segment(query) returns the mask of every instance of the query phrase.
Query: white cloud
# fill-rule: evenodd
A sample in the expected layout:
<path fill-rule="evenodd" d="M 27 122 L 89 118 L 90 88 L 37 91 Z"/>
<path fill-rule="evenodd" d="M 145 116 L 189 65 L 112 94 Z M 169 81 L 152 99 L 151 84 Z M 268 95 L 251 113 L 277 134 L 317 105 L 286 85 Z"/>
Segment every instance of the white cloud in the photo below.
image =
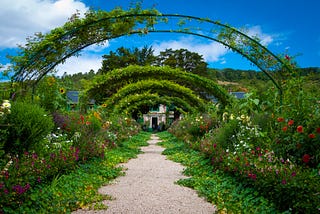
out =
<path fill-rule="evenodd" d="M 202 43 L 192 37 L 181 37 L 177 39 L 179 40 L 173 40 L 160 42 L 153 44 L 152 45 L 152 46 L 155 51 L 155 55 L 158 55 L 160 52 L 170 48 L 174 50 L 181 49 L 186 49 L 192 52 L 195 52 L 203 56 L 204 60 L 209 63 L 210 62 L 218 62 L 225 63 L 225 59 L 223 57 L 228 51 L 229 50 L 219 43 L 216 42 Z"/>
<path fill-rule="evenodd" d="M 13 2 L 12 0 L 1 0 L 0 3 L 0 43 L 0 48 L 14 48 L 18 44 L 24 44 L 28 36 L 32 36 L 36 32 L 46 32 L 56 27 L 61 26 L 68 20 L 68 18 L 78 10 L 82 14 L 89 9 L 83 3 L 77 0 L 17 0 Z"/>
<path fill-rule="evenodd" d="M 274 40 L 273 36 L 268 34 L 263 33 L 261 27 L 262 26 L 253 26 L 247 29 L 248 30 L 247 35 L 251 37 L 256 36 L 261 39 L 260 43 L 265 46 L 266 46 L 273 42 Z"/>
<path fill-rule="evenodd" d="M 100 67 L 101 69 L 102 56 L 100 55 L 94 55 L 92 54 L 90 55 L 86 53 L 78 57 L 73 56 L 73 57 L 68 58 L 64 64 L 61 64 L 56 67 L 57 73 L 58 76 L 62 76 L 66 71 L 67 74 L 84 73 L 89 72 L 92 68 L 96 73 Z"/>

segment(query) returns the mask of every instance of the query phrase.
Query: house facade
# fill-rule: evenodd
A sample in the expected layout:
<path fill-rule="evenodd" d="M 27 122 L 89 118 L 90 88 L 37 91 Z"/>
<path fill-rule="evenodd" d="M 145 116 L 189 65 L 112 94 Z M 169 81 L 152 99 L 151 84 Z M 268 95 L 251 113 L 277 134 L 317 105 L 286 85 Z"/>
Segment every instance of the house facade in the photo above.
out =
<path fill-rule="evenodd" d="M 166 124 L 171 123 L 173 122 L 174 118 L 174 113 L 173 111 L 169 111 L 168 107 L 165 105 L 161 104 L 151 108 L 147 114 L 143 114 L 143 118 L 144 124 L 145 125 L 147 129 L 157 130 L 161 129 L 162 130 Z"/>

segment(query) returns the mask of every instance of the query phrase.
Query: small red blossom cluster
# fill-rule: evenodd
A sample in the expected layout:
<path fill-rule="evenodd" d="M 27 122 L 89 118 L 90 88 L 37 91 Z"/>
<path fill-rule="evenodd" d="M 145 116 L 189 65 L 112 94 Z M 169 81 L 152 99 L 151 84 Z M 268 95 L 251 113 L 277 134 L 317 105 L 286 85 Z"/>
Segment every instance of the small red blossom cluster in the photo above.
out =
<path fill-rule="evenodd" d="M 288 128 L 294 125 L 294 120 L 290 119 L 289 121 L 288 119 L 287 125 L 283 126 L 282 129 L 283 132 L 287 132 Z M 304 127 L 302 125 L 298 125 L 296 129 L 297 132 L 300 133 L 304 133 Z M 316 138 L 316 134 L 315 133 L 312 133 L 308 134 L 308 136 L 311 140 L 312 139 Z M 285 122 L 285 119 L 282 117 L 278 117 L 277 120 L 277 122 L 281 123 Z M 320 127 L 319 127 L 317 128 L 316 129 L 316 133 L 320 134 Z"/>

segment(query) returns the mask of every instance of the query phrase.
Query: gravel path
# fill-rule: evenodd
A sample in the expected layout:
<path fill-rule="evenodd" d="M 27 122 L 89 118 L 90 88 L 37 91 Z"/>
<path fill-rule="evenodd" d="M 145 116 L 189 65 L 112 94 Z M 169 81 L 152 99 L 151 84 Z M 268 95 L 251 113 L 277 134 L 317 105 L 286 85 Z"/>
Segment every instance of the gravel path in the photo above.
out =
<path fill-rule="evenodd" d="M 161 153 L 164 149 L 162 147 L 155 145 L 160 140 L 156 135 L 152 135 L 148 142 L 149 146 L 141 148 L 144 153 L 138 155 L 137 159 L 132 159 L 123 166 L 127 168 L 126 175 L 118 178 L 111 184 L 103 187 L 98 191 L 102 194 L 111 195 L 114 200 L 104 202 L 110 207 L 106 210 L 93 211 L 91 210 L 80 210 L 73 212 L 77 214 L 82 213 L 121 213 L 140 214 L 144 213 L 151 214 L 169 213 L 175 214 L 179 213 L 188 214 L 194 213 L 201 214 L 213 213 L 216 211 L 215 206 L 200 198 L 194 190 L 174 184 L 175 181 L 186 177 L 181 174 L 183 167 L 179 164 L 166 159 Z"/>

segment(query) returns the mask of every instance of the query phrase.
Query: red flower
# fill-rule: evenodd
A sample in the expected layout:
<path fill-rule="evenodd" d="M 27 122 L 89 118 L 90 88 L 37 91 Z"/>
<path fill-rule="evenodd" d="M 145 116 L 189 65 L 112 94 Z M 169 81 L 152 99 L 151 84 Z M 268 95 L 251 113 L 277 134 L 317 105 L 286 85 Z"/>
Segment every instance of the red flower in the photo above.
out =
<path fill-rule="evenodd" d="M 288 126 L 286 126 L 282 128 L 283 132 L 286 132 L 288 128 L 286 127 Z"/>
<path fill-rule="evenodd" d="M 289 120 L 288 122 L 288 126 L 292 126 L 294 124 L 294 120 Z"/>
<path fill-rule="evenodd" d="M 315 134 L 312 133 L 307 136 L 312 139 L 315 138 Z"/>
<path fill-rule="evenodd" d="M 278 118 L 277 119 L 278 122 L 283 122 L 284 120 L 284 118 L 280 117 Z"/>
<path fill-rule="evenodd" d="M 310 155 L 309 154 L 305 154 L 302 158 L 303 162 L 308 163 L 310 160 Z"/>
<path fill-rule="evenodd" d="M 292 59 L 287 55 L 285 55 L 285 58 L 289 61 Z"/>
<path fill-rule="evenodd" d="M 302 127 L 301 125 L 297 127 L 297 132 L 302 133 L 303 133 L 303 125 Z"/>
<path fill-rule="evenodd" d="M 316 130 L 317 133 L 320 134 L 320 128 L 319 126 Z"/>

